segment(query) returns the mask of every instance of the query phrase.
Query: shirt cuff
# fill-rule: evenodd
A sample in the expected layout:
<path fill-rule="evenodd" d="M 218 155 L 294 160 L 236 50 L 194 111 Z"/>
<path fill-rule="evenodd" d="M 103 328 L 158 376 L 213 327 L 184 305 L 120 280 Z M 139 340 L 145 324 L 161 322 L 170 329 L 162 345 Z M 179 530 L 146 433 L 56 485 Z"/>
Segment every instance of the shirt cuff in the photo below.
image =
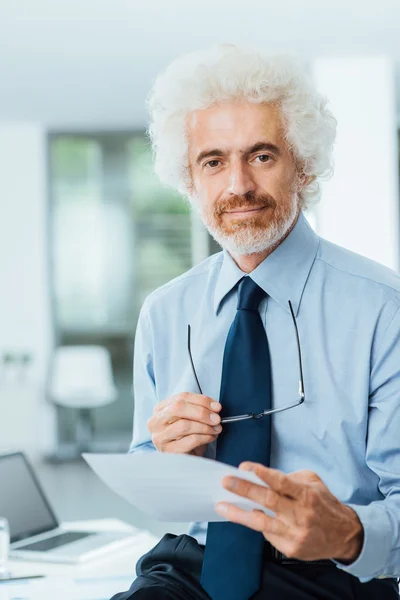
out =
<path fill-rule="evenodd" d="M 128 453 L 138 453 L 156 451 L 156 449 L 153 443 L 151 442 L 146 442 L 139 445 L 133 445 L 133 442 L 131 445 L 128 451 Z"/>
<path fill-rule="evenodd" d="M 392 543 L 392 530 L 388 514 L 383 506 L 378 506 L 384 501 L 379 501 L 366 506 L 360 505 L 346 504 L 356 512 L 364 528 L 364 537 L 362 549 L 357 559 L 350 564 L 345 565 L 334 559 L 332 559 L 337 566 L 348 573 L 355 576 L 363 583 L 369 581 L 374 578 L 385 575 L 385 566 L 387 565 Z"/>

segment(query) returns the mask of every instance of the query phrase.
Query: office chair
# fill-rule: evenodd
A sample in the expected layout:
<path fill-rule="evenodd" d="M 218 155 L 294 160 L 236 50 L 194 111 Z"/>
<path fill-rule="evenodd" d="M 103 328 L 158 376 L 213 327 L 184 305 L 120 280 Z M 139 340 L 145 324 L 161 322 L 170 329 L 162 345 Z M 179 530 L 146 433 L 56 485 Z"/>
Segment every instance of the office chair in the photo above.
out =
<path fill-rule="evenodd" d="M 58 437 L 59 444 L 55 458 L 73 458 L 79 457 L 81 452 L 90 451 L 92 445 L 94 433 L 93 409 L 110 404 L 117 399 L 117 390 L 114 383 L 110 355 L 109 351 L 103 346 L 61 346 L 56 348 L 52 366 L 48 390 L 48 397 L 56 406 L 75 409 L 77 413 L 74 446 L 72 453 L 63 453 L 60 443 L 60 433 Z"/>

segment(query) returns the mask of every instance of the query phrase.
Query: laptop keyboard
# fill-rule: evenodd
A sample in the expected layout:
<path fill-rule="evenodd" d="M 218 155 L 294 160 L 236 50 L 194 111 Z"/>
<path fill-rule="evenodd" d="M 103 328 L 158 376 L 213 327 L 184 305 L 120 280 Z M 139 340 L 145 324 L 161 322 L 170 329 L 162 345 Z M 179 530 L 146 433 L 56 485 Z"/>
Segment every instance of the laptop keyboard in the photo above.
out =
<path fill-rule="evenodd" d="M 49 551 L 56 548 L 76 541 L 94 535 L 93 533 L 81 532 L 66 532 L 56 536 L 37 542 L 22 546 L 19 546 L 17 550 Z"/>

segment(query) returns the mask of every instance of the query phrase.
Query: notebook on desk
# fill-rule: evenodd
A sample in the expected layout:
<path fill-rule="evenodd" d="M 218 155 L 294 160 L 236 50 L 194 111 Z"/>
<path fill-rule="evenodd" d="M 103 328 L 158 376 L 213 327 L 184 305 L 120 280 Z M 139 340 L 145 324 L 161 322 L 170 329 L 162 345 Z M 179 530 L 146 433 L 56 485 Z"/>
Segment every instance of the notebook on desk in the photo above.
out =
<path fill-rule="evenodd" d="M 136 537 L 136 532 L 112 532 L 72 531 L 64 529 L 63 525 L 59 523 L 49 502 L 35 474 L 32 466 L 22 452 L 0 455 L 0 515 L 8 520 L 10 527 L 10 557 L 28 560 L 73 563 L 79 563 L 116 550 L 132 543 Z"/>

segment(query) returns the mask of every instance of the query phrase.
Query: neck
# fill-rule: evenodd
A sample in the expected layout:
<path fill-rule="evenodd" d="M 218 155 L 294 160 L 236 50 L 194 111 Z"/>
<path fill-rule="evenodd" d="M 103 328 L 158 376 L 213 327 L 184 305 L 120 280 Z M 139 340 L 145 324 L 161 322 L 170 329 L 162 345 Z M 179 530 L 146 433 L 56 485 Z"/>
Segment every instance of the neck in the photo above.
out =
<path fill-rule="evenodd" d="M 248 273 L 252 271 L 272 253 L 286 238 L 290 233 L 294 227 L 298 219 L 300 211 L 299 209 L 292 224 L 283 236 L 272 246 L 259 253 L 254 253 L 246 255 L 232 254 L 231 252 L 230 254 L 237 265 L 243 272 Z"/>

